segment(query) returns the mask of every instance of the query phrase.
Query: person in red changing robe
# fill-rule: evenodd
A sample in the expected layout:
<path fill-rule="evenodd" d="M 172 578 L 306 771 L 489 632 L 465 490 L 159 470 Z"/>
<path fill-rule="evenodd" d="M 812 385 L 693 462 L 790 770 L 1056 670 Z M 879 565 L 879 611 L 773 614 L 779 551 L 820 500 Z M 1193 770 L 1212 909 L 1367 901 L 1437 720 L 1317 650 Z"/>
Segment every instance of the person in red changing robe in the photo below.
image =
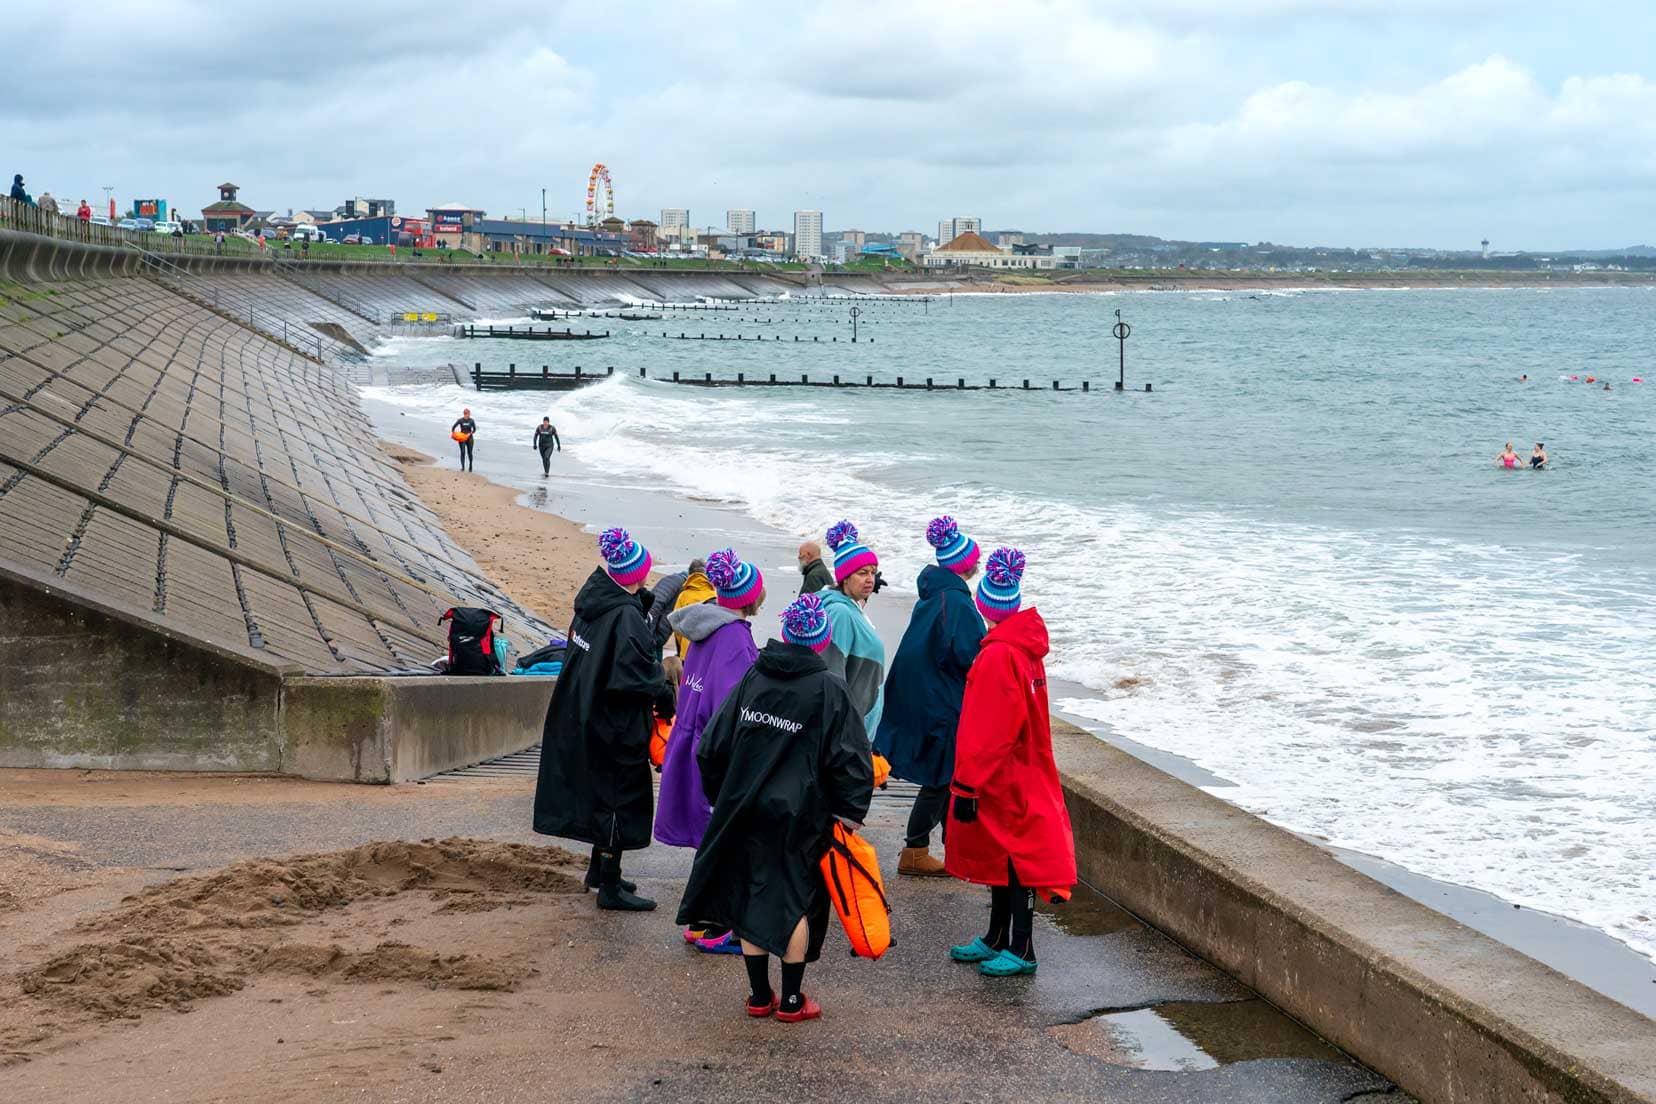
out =
<path fill-rule="evenodd" d="M 1073 835 L 1053 755 L 1044 663 L 1049 649 L 1047 627 L 1036 608 L 1022 609 L 1021 581 L 1027 561 L 1019 550 L 1002 547 L 990 555 L 976 593 L 976 605 L 991 625 L 968 675 L 956 741 L 951 807 L 945 840 L 945 864 L 949 875 L 991 888 L 991 915 L 988 933 L 949 951 L 956 962 L 975 963 L 984 976 L 1003 977 L 1033 974 L 1038 966 L 1032 939 L 1034 893 L 1038 891 L 1056 900 L 1066 899 L 1077 880 Z"/>

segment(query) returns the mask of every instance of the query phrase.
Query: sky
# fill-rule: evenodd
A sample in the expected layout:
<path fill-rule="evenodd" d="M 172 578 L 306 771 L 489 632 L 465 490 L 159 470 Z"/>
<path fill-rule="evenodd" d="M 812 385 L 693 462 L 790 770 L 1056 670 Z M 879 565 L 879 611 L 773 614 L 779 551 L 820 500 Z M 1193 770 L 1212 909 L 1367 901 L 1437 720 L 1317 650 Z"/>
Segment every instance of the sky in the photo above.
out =
<path fill-rule="evenodd" d="M 157 197 L 195 213 L 229 180 L 255 209 L 332 208 L 351 196 L 391 197 L 405 214 L 449 201 L 538 218 L 544 187 L 549 218 L 580 215 L 593 163 L 609 166 L 620 216 L 658 219 L 661 207 L 689 207 L 693 224 L 723 226 L 726 208 L 755 208 L 761 227 L 790 228 L 795 208 L 822 209 L 825 230 L 934 231 L 940 218 L 979 216 L 987 229 L 1150 234 L 1168 238 L 1352 246 L 1524 249 L 1605 248 L 1656 242 L 1656 3 L 1651 0 L 1099 0 L 842 0 L 778 4 L 730 0 L 564 4 L 549 0 L 290 2 L 264 9 L 164 0 L 8 1 L 8 60 L 0 76 L 0 169 L 64 200 Z"/>

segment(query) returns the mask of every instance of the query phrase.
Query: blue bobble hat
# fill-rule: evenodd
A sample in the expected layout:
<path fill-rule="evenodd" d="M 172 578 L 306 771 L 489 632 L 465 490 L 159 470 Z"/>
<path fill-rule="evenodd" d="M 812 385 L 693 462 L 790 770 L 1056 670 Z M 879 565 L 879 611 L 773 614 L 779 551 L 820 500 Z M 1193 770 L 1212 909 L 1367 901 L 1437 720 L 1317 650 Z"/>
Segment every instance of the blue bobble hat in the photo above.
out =
<path fill-rule="evenodd" d="M 604 531 L 599 538 L 599 547 L 606 571 L 617 584 L 625 587 L 640 584 L 647 578 L 652 565 L 651 556 L 643 546 L 632 539 L 625 529 L 616 527 Z"/>
<path fill-rule="evenodd" d="M 783 640 L 788 643 L 803 645 L 820 654 L 826 650 L 831 640 L 831 628 L 826 610 L 819 596 L 813 592 L 799 597 L 785 609 L 781 615 Z"/>
<path fill-rule="evenodd" d="M 953 518 L 946 515 L 932 520 L 927 527 L 926 536 L 928 542 L 936 551 L 936 558 L 939 565 L 962 575 L 969 573 L 979 560 L 981 550 L 975 541 L 960 533 L 958 525 Z"/>
<path fill-rule="evenodd" d="M 976 604 L 981 613 L 991 622 L 999 622 L 1017 612 L 1022 603 L 1021 582 L 1027 560 L 1022 552 L 1013 548 L 1000 548 L 988 556 L 983 578 L 977 587 Z"/>
<path fill-rule="evenodd" d="M 727 609 L 743 610 L 758 600 L 763 587 L 763 576 L 753 564 L 741 561 L 731 548 L 712 553 L 707 557 L 705 573 L 715 589 L 717 605 Z"/>
<path fill-rule="evenodd" d="M 873 551 L 860 543 L 858 531 L 851 522 L 843 520 L 826 531 L 826 541 L 834 555 L 834 577 L 837 585 L 863 567 L 878 566 L 878 559 Z"/>

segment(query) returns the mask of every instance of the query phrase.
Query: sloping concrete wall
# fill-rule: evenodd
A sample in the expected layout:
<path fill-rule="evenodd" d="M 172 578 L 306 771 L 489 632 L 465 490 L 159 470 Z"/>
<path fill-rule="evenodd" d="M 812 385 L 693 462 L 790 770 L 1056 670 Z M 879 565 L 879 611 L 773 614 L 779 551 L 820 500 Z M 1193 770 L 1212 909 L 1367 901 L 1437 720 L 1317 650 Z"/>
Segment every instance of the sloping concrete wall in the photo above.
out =
<path fill-rule="evenodd" d="M 282 745 L 278 713 L 280 679 L 288 669 L 255 656 L 191 641 L 143 615 L 25 570 L 0 566 L 0 767 L 54 767 L 252 772 L 275 771 L 281 767 Z"/>
<path fill-rule="evenodd" d="M 1527 957 L 1352 870 L 1323 850 L 1067 725 L 1055 725 L 1054 744 L 1074 824 L 1081 878 L 1429 1104 L 1651 1104 L 1656 1101 L 1656 1023 Z"/>

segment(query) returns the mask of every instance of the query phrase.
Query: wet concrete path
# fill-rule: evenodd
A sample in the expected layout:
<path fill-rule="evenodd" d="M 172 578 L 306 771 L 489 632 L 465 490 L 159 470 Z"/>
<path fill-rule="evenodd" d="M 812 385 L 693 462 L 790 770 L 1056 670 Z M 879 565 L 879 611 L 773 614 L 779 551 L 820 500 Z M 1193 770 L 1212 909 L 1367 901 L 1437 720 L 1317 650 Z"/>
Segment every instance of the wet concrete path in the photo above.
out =
<path fill-rule="evenodd" d="M 993 981 L 947 959 L 947 947 L 981 933 L 987 918 L 987 891 L 948 880 L 899 879 L 893 874 L 909 797 L 879 794 L 869 828 L 886 868 L 896 946 L 877 964 L 851 958 L 837 924 L 805 987 L 826 1009 L 822 1021 L 801 1025 L 751 1020 L 741 1012 L 746 983 L 740 958 L 704 956 L 686 947 L 671 919 L 691 855 L 660 846 L 630 856 L 626 871 L 663 905 L 654 915 L 603 914 L 578 897 L 557 908 L 529 906 L 467 916 L 459 937 L 481 944 L 510 935 L 536 971 L 513 992 L 488 995 L 384 990 L 373 997 L 399 1008 L 394 1031 L 382 1022 L 373 1044 L 352 1035 L 382 1007 L 355 990 L 288 992 L 270 982 L 200 1004 L 193 1015 L 157 1012 L 139 1024 L 0 1072 L 31 1100 L 75 1099 L 49 1091 L 80 1067 L 121 1100 L 283 1099 L 277 1089 L 315 1100 L 846 1101 L 1086 1101 L 1090 1104 L 1327 1104 L 1360 1098 L 1407 1101 L 1388 1084 L 1094 893 L 1042 910 L 1035 930 L 1041 970 L 1032 978 Z M 107 803 L 43 802 L 0 778 L 0 850 L 23 840 L 83 872 L 124 868 L 126 880 L 151 883 L 247 857 L 335 849 L 378 839 L 466 836 L 533 843 L 551 842 L 526 831 L 533 779 L 510 776 L 382 789 L 276 782 L 196 781 L 188 801 L 153 804 L 138 792 Z M 247 1051 L 208 1085 L 191 1081 L 190 1053 L 215 1041 Z M 418 1059 L 404 1066 L 366 1057 L 390 1035 Z M 256 1041 L 264 1031 L 286 1034 L 280 1048 Z"/>

